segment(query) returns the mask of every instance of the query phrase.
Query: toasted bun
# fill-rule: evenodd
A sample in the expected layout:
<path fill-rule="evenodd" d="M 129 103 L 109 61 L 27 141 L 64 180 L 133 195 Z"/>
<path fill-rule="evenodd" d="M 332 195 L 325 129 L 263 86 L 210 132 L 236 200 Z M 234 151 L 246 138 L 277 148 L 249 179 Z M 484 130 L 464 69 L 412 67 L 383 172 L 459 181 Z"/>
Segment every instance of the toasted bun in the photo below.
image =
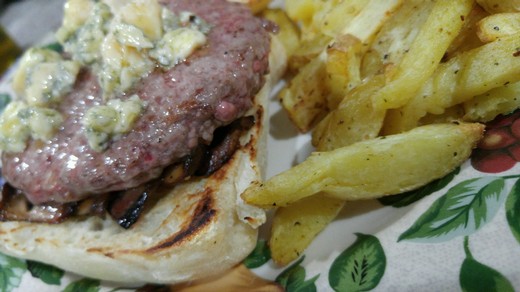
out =
<path fill-rule="evenodd" d="M 135 224 L 128 231 L 122 228 L 110 218 L 104 220 L 96 217 L 80 220 L 72 219 L 60 224 L 50 224 L 19 222 L 0 222 L 0 251 L 9 255 L 47 263 L 84 276 L 104 280 L 129 283 L 177 283 L 217 274 L 233 267 L 251 252 L 256 243 L 258 226 L 266 220 L 264 211 L 245 204 L 240 198 L 240 193 L 253 181 L 261 179 L 266 147 L 268 97 L 272 86 L 283 71 L 286 59 L 283 47 L 273 38 L 270 62 L 270 73 L 262 90 L 256 97 L 254 112 L 256 119 L 255 126 L 242 136 L 241 147 L 227 164 L 207 179 L 192 180 L 177 186 L 164 197 Z"/>

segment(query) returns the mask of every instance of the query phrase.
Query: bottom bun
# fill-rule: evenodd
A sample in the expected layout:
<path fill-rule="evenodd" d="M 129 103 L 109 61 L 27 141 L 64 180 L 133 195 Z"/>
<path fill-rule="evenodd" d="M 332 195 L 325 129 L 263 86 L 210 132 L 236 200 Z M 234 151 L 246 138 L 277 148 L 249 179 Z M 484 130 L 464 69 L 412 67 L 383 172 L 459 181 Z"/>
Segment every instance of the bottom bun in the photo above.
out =
<path fill-rule="evenodd" d="M 256 125 L 242 136 L 241 146 L 228 163 L 208 178 L 194 179 L 178 185 L 162 198 L 129 229 L 125 230 L 110 218 L 104 219 L 92 217 L 81 220 L 71 219 L 59 224 L 52 224 L 21 222 L 0 222 L 0 251 L 9 255 L 42 262 L 91 278 L 128 283 L 179 283 L 222 273 L 242 261 L 256 247 L 257 227 L 265 221 L 265 211 L 245 204 L 240 198 L 241 192 L 253 181 L 261 179 L 266 147 L 267 119 L 267 105 L 271 86 L 282 71 L 279 67 L 285 64 L 283 48 L 274 40 L 273 47 L 276 57 L 271 58 L 272 69 L 264 87 L 256 98 Z"/>

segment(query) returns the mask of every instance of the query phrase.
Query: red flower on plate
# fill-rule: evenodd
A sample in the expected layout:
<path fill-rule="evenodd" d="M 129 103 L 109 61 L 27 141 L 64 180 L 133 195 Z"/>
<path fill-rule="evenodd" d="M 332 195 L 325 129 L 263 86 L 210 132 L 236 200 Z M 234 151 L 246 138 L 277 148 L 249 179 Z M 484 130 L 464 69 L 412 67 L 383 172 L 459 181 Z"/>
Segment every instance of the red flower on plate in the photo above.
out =
<path fill-rule="evenodd" d="M 489 173 L 497 173 L 509 170 L 520 160 L 520 110 L 504 116 L 499 116 L 494 120 L 487 124 L 485 135 L 472 154 L 471 159 L 471 163 L 474 168 L 479 171 Z"/>

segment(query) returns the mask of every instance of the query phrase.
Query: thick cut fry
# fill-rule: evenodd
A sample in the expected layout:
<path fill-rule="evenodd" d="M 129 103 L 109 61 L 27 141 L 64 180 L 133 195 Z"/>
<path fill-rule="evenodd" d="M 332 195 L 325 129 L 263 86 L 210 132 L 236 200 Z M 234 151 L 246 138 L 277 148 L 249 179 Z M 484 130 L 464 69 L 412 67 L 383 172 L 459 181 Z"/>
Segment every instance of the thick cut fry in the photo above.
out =
<path fill-rule="evenodd" d="M 518 0 L 476 0 L 477 3 L 490 13 L 512 12 L 520 11 L 520 1 Z"/>
<path fill-rule="evenodd" d="M 385 125 L 385 134 L 392 134 L 402 132 L 413 128 L 419 124 L 419 120 L 428 113 L 437 114 L 442 114 L 445 109 L 467 101 L 475 96 L 484 94 L 494 88 L 520 81 L 520 54 L 519 49 L 520 41 L 520 34 L 515 34 L 458 55 L 447 62 L 440 65 L 433 75 L 412 100 L 395 114 L 391 120 L 387 118 L 388 125 Z"/>
<path fill-rule="evenodd" d="M 443 59 L 443 61 L 446 61 L 461 53 L 478 47 L 484 44 L 479 38 L 477 34 L 477 23 L 481 20 L 489 15 L 485 10 L 478 5 L 475 5 L 470 13 L 465 20 L 464 25 L 460 32 L 447 50 Z"/>
<path fill-rule="evenodd" d="M 294 51 L 289 61 L 289 67 L 291 72 L 297 72 L 307 64 L 315 58 L 319 56 L 333 39 L 331 37 L 321 34 L 315 34 L 314 38 L 306 39 L 301 39 L 301 40 L 298 46 Z"/>
<path fill-rule="evenodd" d="M 264 182 L 251 185 L 241 196 L 246 202 L 265 208 L 282 207 L 323 191 L 328 196 L 348 200 L 369 199 L 408 191 L 426 184 L 447 174 L 466 160 L 477 143 L 482 137 L 484 126 L 480 124 L 465 124 L 441 124 L 422 126 L 405 133 L 362 142 L 328 152 L 315 152 L 302 163 Z"/>
<path fill-rule="evenodd" d="M 331 110 L 337 108 L 339 104 L 349 91 L 361 83 L 360 71 L 362 50 L 362 43 L 355 37 L 351 35 L 345 35 L 338 38 L 327 50 L 326 71 L 326 84 L 329 89 L 329 93 L 327 97 L 328 107 Z"/>
<path fill-rule="evenodd" d="M 269 243 L 272 258 L 274 262 L 280 265 L 285 265 L 299 257 L 316 236 L 320 232 L 334 219 L 345 204 L 344 200 L 326 197 L 316 194 L 316 195 L 299 201 L 289 206 L 282 208 L 278 208 L 274 214 Z"/>
<path fill-rule="evenodd" d="M 321 32 L 331 37 L 336 37 L 339 35 L 344 34 L 343 30 L 348 27 L 349 27 L 355 17 L 361 13 L 369 1 L 346 0 L 340 1 L 328 1 L 331 2 L 338 2 L 334 5 L 331 5 L 327 11 L 322 11 L 322 13 L 317 13 L 315 16 L 314 22 L 317 29 Z"/>
<path fill-rule="evenodd" d="M 494 14 L 487 17 L 481 20 L 477 25 L 477 34 L 482 42 L 489 42 L 494 41 L 500 38 L 520 32 L 520 12 L 516 13 L 508 13 Z"/>
<path fill-rule="evenodd" d="M 400 7 L 405 0 L 388 0 L 384 1 L 378 0 L 369 0 L 360 13 L 347 24 L 344 24 L 342 30 L 338 26 L 338 34 L 335 36 L 349 34 L 355 36 L 364 43 L 368 43 L 375 35 L 388 19 L 393 15 L 394 11 Z M 350 0 L 354 2 L 366 2 L 364 1 Z M 338 19 L 342 17 L 342 15 L 337 15 Z"/>
<path fill-rule="evenodd" d="M 465 17 L 469 14 L 472 9 L 474 2 L 473 0 L 463 0 L 459 1 L 447 0 L 440 0 L 435 2 L 433 8 L 426 21 L 411 45 L 407 53 L 394 70 L 388 71 L 387 85 L 380 91 L 375 94 L 372 98 L 376 108 L 381 109 L 399 108 L 407 103 L 420 88 L 422 83 L 426 81 L 432 74 L 440 62 L 446 51 L 463 26 Z"/>
<path fill-rule="evenodd" d="M 319 57 L 314 59 L 302 68 L 298 75 L 290 81 L 288 86 L 281 91 L 279 95 L 283 106 L 286 110 L 290 118 L 300 131 L 307 132 L 314 124 L 318 120 L 326 114 L 327 107 L 326 98 L 327 93 L 325 85 L 326 72 L 325 67 L 325 57 Z"/>
<path fill-rule="evenodd" d="M 377 137 L 382 126 L 385 115 L 385 111 L 374 109 L 370 96 L 379 90 L 384 84 L 384 77 L 380 74 L 352 90 L 342 101 L 337 109 L 329 113 L 316 127 L 313 132 L 312 143 L 319 151 L 326 151 L 349 145 L 356 142 Z"/>
<path fill-rule="evenodd" d="M 285 0 L 285 8 L 290 18 L 298 22 L 303 22 L 305 25 L 311 22 L 313 17 L 317 10 L 319 10 L 321 1 L 317 0 Z"/>
<path fill-rule="evenodd" d="M 492 120 L 500 114 L 507 114 L 515 110 L 520 107 L 520 82 L 511 84 L 491 90 L 484 94 L 475 97 L 469 101 L 464 103 L 465 116 L 463 117 L 465 121 L 480 122 L 487 122 Z"/>
<path fill-rule="evenodd" d="M 401 60 L 406 53 L 431 11 L 434 2 L 430 1 L 416 0 L 407 0 L 393 15 L 384 23 L 367 50 L 362 62 L 362 74 L 363 78 L 384 73 L 384 71 L 401 62 Z"/>
<path fill-rule="evenodd" d="M 331 35 L 339 36 L 349 34 L 357 38 L 363 43 L 369 41 L 377 32 L 383 24 L 391 15 L 393 10 L 401 4 L 403 0 L 392 0 L 388 1 L 372 0 L 368 2 L 350 0 L 346 1 L 335 0 L 326 2 L 318 9 L 310 2 L 306 4 L 317 9 L 312 19 L 316 29 L 310 32 L 302 31 L 302 39 L 300 47 L 296 49 L 289 63 L 290 71 L 297 71 L 294 78 L 289 82 L 289 87 L 281 92 L 280 96 L 283 106 L 288 112 L 291 119 L 300 130 L 304 132 L 309 130 L 324 117 L 328 109 L 328 103 L 327 96 L 331 88 L 325 83 L 326 63 L 327 58 L 326 51 L 332 40 Z M 307 11 L 304 4 L 299 5 L 292 3 L 286 3 L 290 5 L 295 5 L 296 11 Z M 319 29 L 320 26 L 335 27 L 327 35 Z M 345 16 L 337 11 L 344 11 L 354 9 Z M 333 104 L 337 104 L 336 100 Z"/>
<path fill-rule="evenodd" d="M 297 26 L 292 22 L 284 11 L 280 9 L 267 9 L 261 13 L 263 17 L 277 24 L 279 28 L 277 34 L 276 32 L 275 37 L 279 39 L 285 49 L 286 53 L 285 55 L 289 58 L 293 55 L 294 51 L 299 47 L 299 30 Z"/>

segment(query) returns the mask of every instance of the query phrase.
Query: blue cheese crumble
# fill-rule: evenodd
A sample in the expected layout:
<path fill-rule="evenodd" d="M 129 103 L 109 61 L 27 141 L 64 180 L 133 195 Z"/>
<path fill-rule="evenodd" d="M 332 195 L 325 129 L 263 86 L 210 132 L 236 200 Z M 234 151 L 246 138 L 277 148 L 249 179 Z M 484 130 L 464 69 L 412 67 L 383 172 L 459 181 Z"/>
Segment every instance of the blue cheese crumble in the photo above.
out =
<path fill-rule="evenodd" d="M 138 80 L 146 76 L 157 68 L 169 69 L 183 61 L 207 42 L 206 36 L 210 29 L 208 24 L 191 12 L 174 13 L 162 6 L 155 0 L 68 0 L 65 6 L 62 25 L 56 33 L 57 40 L 63 47 L 66 54 L 63 55 L 49 49 L 39 48 L 31 48 L 23 56 L 13 78 L 12 87 L 17 96 L 0 116 L 0 149 L 12 152 L 19 152 L 24 150 L 29 139 L 50 140 L 63 122 L 63 117 L 56 109 L 66 94 L 71 91 L 81 68 L 87 66 L 96 74 L 102 91 L 104 103 L 88 110 L 82 122 L 85 133 L 92 150 L 103 151 L 111 140 L 130 131 L 144 108 L 144 104 L 136 94 L 124 101 L 115 97 L 126 93 Z"/>
<path fill-rule="evenodd" d="M 112 99 L 105 105 L 94 106 L 87 111 L 82 121 L 82 123 L 86 130 L 86 133 L 90 147 L 97 151 L 102 151 L 107 147 L 107 143 L 112 139 L 131 130 L 133 124 L 137 119 L 143 108 L 143 103 L 136 94 L 124 101 L 119 99 Z"/>

